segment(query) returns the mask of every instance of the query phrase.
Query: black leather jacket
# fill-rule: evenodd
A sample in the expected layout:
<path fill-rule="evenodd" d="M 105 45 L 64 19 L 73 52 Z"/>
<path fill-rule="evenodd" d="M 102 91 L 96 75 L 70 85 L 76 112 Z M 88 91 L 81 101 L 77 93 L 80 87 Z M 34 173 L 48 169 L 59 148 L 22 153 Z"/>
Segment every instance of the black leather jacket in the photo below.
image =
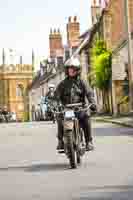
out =
<path fill-rule="evenodd" d="M 80 79 L 80 77 L 72 78 L 67 77 L 62 81 L 61 81 L 57 87 L 55 92 L 55 96 L 58 102 L 62 102 L 60 103 L 64 105 L 68 104 L 77 103 L 83 102 L 81 103 L 85 104 L 87 98 L 89 103 L 93 103 L 95 104 L 94 96 L 91 88 L 87 86 L 86 82 Z"/>

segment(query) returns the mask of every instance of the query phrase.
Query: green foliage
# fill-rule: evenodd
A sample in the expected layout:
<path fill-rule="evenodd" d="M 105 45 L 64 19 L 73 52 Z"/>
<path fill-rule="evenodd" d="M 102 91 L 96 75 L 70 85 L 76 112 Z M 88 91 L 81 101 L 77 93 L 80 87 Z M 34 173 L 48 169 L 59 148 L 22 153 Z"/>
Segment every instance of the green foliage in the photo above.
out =
<path fill-rule="evenodd" d="M 110 112 L 111 110 L 109 96 L 109 92 L 111 76 L 112 72 L 111 71 L 111 61 L 112 55 L 111 51 L 107 50 L 106 45 L 106 43 L 102 40 L 96 40 L 92 48 L 91 55 L 91 73 L 89 73 L 88 77 L 90 82 L 92 86 L 101 90 L 102 91 L 103 101 L 103 110 L 106 112 Z"/>
<path fill-rule="evenodd" d="M 107 51 L 106 48 L 105 42 L 102 40 L 96 40 L 92 49 L 92 55 L 97 56 L 98 56 Z"/>
<path fill-rule="evenodd" d="M 26 112 L 24 112 L 24 116 L 23 120 L 24 122 L 28 122 L 29 120 L 29 112 L 24 111 Z"/>
<path fill-rule="evenodd" d="M 118 104 L 119 105 L 124 104 L 128 104 L 129 100 L 129 96 L 125 96 L 121 98 Z"/>
<path fill-rule="evenodd" d="M 91 72 L 89 76 L 91 77 L 91 82 L 92 86 L 94 86 L 102 90 L 104 89 L 106 90 L 108 89 L 111 77 L 111 52 L 106 49 L 106 46 L 104 41 L 102 40 L 97 40 L 95 43 L 93 48 L 92 49 L 92 55 L 91 60 L 92 68 Z"/>

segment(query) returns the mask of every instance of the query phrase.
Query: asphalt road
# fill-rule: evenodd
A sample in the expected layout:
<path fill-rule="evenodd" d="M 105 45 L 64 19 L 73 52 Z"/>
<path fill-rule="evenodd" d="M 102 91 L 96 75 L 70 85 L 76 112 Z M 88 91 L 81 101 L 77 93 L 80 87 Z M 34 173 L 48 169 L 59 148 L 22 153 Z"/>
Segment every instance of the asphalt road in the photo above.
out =
<path fill-rule="evenodd" d="M 77 200 L 133 200 L 133 129 L 117 126 L 110 124 L 93 122 L 93 128 L 94 142 L 96 147 L 95 151 L 87 153 L 83 158 L 82 166 L 75 170 L 68 169 L 68 161 L 64 155 L 57 154 L 56 149 L 57 142 L 56 137 L 56 126 L 51 123 L 45 123 L 43 122 L 39 123 L 33 122 L 35 123 L 11 124 L 0 124 L 0 200 Z"/>

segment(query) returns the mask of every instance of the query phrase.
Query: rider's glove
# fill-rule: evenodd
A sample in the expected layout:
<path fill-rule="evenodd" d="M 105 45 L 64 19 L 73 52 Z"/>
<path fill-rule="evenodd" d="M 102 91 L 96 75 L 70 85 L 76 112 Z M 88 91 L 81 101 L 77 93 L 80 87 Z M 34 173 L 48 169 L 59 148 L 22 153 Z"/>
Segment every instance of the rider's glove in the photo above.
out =
<path fill-rule="evenodd" d="M 97 108 L 95 104 L 92 104 L 90 107 L 91 111 L 93 112 L 97 112 Z"/>

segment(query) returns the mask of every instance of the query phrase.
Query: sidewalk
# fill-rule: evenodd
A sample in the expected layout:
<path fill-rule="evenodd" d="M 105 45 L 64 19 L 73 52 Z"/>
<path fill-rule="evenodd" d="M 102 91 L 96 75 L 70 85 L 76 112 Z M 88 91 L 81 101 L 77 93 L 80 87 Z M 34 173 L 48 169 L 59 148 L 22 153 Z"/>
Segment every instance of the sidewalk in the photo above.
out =
<path fill-rule="evenodd" d="M 133 115 L 128 115 L 130 116 L 121 116 L 117 117 L 109 116 L 97 116 L 93 118 L 95 121 L 108 122 L 115 124 L 121 125 L 124 126 L 133 128 Z"/>

